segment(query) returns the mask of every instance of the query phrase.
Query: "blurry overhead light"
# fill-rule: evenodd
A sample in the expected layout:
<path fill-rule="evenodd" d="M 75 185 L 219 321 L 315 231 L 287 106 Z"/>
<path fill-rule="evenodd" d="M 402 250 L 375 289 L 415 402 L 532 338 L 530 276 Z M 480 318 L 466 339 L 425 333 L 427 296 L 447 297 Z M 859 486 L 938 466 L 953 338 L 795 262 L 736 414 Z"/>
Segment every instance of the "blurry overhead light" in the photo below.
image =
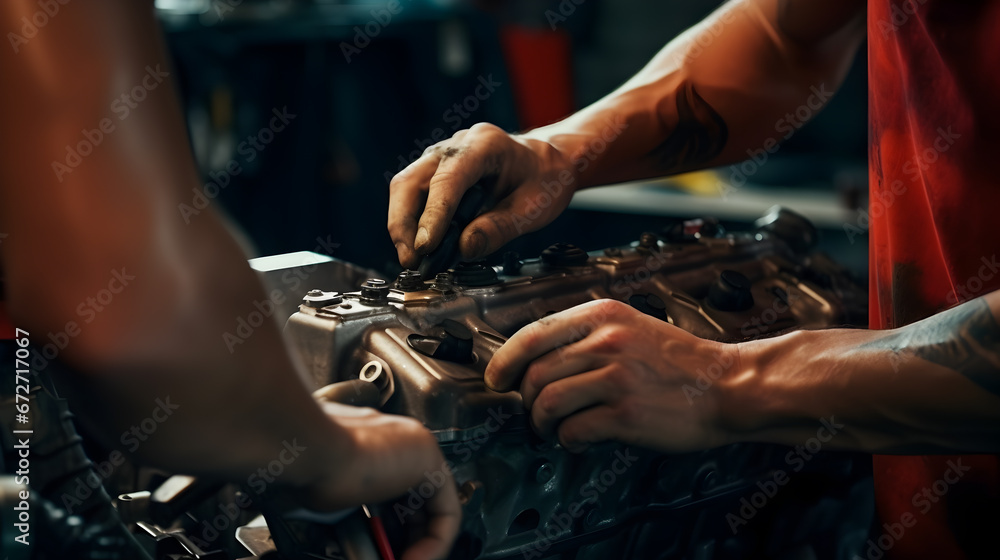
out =
<path fill-rule="evenodd" d="M 211 0 L 155 0 L 155 8 L 161 11 L 179 15 L 192 14 L 200 14 L 208 11 L 211 5 Z"/>

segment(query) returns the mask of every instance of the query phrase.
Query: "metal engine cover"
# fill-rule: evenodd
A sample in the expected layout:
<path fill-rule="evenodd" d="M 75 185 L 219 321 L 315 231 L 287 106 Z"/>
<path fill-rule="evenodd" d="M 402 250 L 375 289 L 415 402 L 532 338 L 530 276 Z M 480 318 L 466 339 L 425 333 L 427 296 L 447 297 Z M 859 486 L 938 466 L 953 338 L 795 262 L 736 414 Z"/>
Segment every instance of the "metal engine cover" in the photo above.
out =
<path fill-rule="evenodd" d="M 463 531 L 452 558 L 542 558 L 687 557 L 706 558 L 773 557 L 808 547 L 821 558 L 830 556 L 847 539 L 865 535 L 871 507 L 865 497 L 868 457 L 822 451 L 805 441 L 800 449 L 758 444 L 739 444 L 691 454 L 665 455 L 616 444 L 597 445 L 578 455 L 533 435 L 518 392 L 498 393 L 485 388 L 483 373 L 494 352 L 518 329 L 549 314 L 600 298 L 614 298 L 704 338 L 732 342 L 794 330 L 867 324 L 867 293 L 840 267 L 823 254 L 809 253 L 817 233 L 804 218 L 777 208 L 751 231 L 725 234 L 712 220 L 688 220 L 661 236 L 647 234 L 629 246 L 587 253 L 571 245 L 555 244 L 538 257 L 522 261 L 509 254 L 502 268 L 465 263 L 427 283 L 405 271 L 396 281 L 368 280 L 358 292 L 331 292 L 332 286 L 314 286 L 284 329 L 317 388 L 334 382 L 364 378 L 380 387 L 381 411 L 415 417 L 436 435 L 459 485 L 464 506 Z M 420 502 L 419 487 L 381 516 L 390 524 L 404 524 Z M 727 364 L 715 372 L 710 367 L 688 397 L 696 399 Z"/>

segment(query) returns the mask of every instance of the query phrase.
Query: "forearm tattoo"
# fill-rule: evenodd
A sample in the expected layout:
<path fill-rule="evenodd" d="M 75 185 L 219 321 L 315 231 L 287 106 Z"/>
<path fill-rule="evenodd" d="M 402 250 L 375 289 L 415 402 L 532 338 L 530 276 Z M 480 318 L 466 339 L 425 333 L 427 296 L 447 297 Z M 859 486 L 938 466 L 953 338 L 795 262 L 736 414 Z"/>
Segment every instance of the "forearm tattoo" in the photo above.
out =
<path fill-rule="evenodd" d="M 984 299 L 979 298 L 901 329 L 896 334 L 865 346 L 890 350 L 897 362 L 909 357 L 916 357 L 958 372 L 994 395 L 1000 396 L 1000 328 L 989 306 Z"/>
<path fill-rule="evenodd" d="M 676 96 L 677 124 L 666 139 L 652 151 L 652 155 L 659 161 L 662 168 L 667 172 L 674 172 L 692 168 L 710 161 L 722 152 L 728 139 L 728 128 L 722 117 L 700 96 L 691 82 L 685 82 L 678 90 Z"/>

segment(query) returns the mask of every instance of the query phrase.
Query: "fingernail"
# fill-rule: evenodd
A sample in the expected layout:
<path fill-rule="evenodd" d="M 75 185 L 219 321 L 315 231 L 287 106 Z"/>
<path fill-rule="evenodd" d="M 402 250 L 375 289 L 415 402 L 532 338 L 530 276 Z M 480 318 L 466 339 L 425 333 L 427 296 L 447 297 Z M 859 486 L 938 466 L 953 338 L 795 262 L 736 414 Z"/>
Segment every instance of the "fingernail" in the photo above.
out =
<path fill-rule="evenodd" d="M 585 451 L 589 448 L 589 444 L 583 443 L 567 444 L 563 443 L 562 445 L 565 449 L 571 453 L 577 454 L 581 453 Z"/>
<path fill-rule="evenodd" d="M 492 376 L 485 374 L 484 377 L 484 382 L 487 388 L 488 389 L 496 392 L 496 390 L 492 382 Z"/>
<path fill-rule="evenodd" d="M 422 250 L 429 241 L 429 233 L 425 227 L 420 227 L 416 235 L 414 245 L 417 250 Z"/>

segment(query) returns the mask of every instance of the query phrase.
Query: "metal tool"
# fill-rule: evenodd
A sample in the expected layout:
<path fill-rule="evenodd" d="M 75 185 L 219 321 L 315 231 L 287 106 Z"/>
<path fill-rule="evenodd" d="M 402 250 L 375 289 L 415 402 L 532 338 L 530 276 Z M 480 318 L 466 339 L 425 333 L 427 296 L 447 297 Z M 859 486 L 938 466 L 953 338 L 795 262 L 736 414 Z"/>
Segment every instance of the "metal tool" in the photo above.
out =
<path fill-rule="evenodd" d="M 454 214 L 444 237 L 438 247 L 424 257 L 418 268 L 421 278 L 428 279 L 454 265 L 459 251 L 459 241 L 463 230 L 479 213 L 486 201 L 486 193 L 480 185 L 474 185 L 465 193 Z"/>

